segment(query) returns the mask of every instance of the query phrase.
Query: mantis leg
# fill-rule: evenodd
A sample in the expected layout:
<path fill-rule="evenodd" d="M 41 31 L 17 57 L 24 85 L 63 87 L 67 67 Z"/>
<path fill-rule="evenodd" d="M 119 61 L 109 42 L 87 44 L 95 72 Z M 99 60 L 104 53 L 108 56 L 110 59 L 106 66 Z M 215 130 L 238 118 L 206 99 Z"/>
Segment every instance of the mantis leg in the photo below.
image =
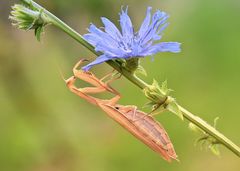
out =
<path fill-rule="evenodd" d="M 104 92 L 107 90 L 103 87 L 86 87 L 84 88 L 78 88 L 78 90 L 84 93 L 93 94 Z"/>
<path fill-rule="evenodd" d="M 119 76 L 108 80 L 108 81 L 105 82 L 105 84 L 109 84 L 114 81 L 121 78 L 122 74 L 119 75 Z"/>
<path fill-rule="evenodd" d="M 86 99 L 87 101 L 93 104 L 97 105 L 97 99 L 91 96 L 90 96 L 83 92 L 78 88 L 74 85 L 75 81 L 76 81 L 76 77 L 73 76 L 69 78 L 70 79 L 65 80 L 67 86 L 70 90 L 70 91 L 74 93 L 82 98 Z"/>
<path fill-rule="evenodd" d="M 76 69 L 86 60 L 82 59 L 84 60 L 80 60 L 74 67 L 73 70 L 74 76 L 73 76 L 66 80 L 65 81 L 68 87 L 72 92 L 85 99 L 91 103 L 96 104 L 100 102 L 102 102 L 112 104 L 116 104 L 117 102 L 120 98 L 120 94 L 114 89 L 110 86 L 109 87 L 108 83 L 114 81 L 116 79 L 111 79 L 107 81 L 107 83 L 105 83 L 98 79 L 95 75 L 90 72 L 86 72 Z M 112 99 L 108 100 L 104 100 L 93 97 L 88 94 L 94 94 L 104 92 L 106 91 L 109 92 L 115 95 Z M 89 83 L 96 87 L 91 87 L 77 88 L 74 84 L 77 78 Z M 107 78 L 110 74 L 109 74 L 103 78 L 103 79 Z"/>
<path fill-rule="evenodd" d="M 135 118 L 137 118 L 136 114 L 137 116 L 137 106 L 131 105 L 126 105 L 128 106 L 124 106 L 122 110 L 124 110 L 124 113 L 129 113 L 130 111 L 131 116 L 131 120 L 134 122 L 140 120 Z"/>
<path fill-rule="evenodd" d="M 138 119 L 135 120 L 137 111 L 137 106 L 133 106 L 133 122 L 137 121 Z"/>
<path fill-rule="evenodd" d="M 90 96 L 89 94 L 93 94 L 100 93 L 105 91 L 107 90 L 103 87 L 93 87 L 77 88 L 74 84 L 77 78 L 73 76 L 68 79 L 64 81 L 66 82 L 68 88 L 71 89 L 69 90 L 82 98 L 86 99 L 89 102 L 96 105 L 99 103 L 105 103 L 115 105 L 120 98 L 120 94 L 114 93 L 116 96 L 109 100 L 104 100 Z"/>
<path fill-rule="evenodd" d="M 153 111 L 147 114 L 149 116 L 155 116 L 162 113 L 166 111 L 166 109 L 164 108 L 160 110 L 155 112 L 156 111 Z"/>
<path fill-rule="evenodd" d="M 90 72 L 87 71 L 87 72 L 80 70 L 77 68 L 84 62 L 88 60 L 83 59 L 81 60 L 75 64 L 75 67 L 74 65 L 73 70 L 74 76 L 78 78 L 91 84 L 96 87 L 106 87 L 105 83 L 98 79 L 95 75 Z"/>
<path fill-rule="evenodd" d="M 116 93 L 118 94 L 114 94 L 116 95 L 112 98 L 113 99 L 107 100 L 110 105 L 116 105 L 118 101 L 119 101 L 121 97 L 120 94 Z"/>
<path fill-rule="evenodd" d="M 122 74 L 121 73 L 118 73 L 114 75 L 121 74 L 117 77 L 113 78 L 111 78 L 104 83 L 107 84 L 108 84 L 120 78 L 121 78 Z M 109 76 L 113 76 L 113 72 L 116 70 L 114 70 L 112 71 L 104 76 L 104 77 L 99 80 L 102 81 L 109 77 Z"/>
<path fill-rule="evenodd" d="M 73 68 L 73 70 L 74 76 L 82 80 L 87 82 L 96 87 L 100 89 L 90 88 L 88 88 L 82 91 L 89 91 L 89 93 L 94 93 L 103 92 L 105 88 L 105 90 L 114 94 L 120 94 L 110 86 L 108 84 L 113 81 L 119 78 L 113 79 L 111 79 L 105 82 L 101 81 L 103 80 L 110 76 L 112 73 L 112 72 L 108 74 L 101 79 L 98 79 L 93 73 L 89 72 L 85 72 L 81 70 L 78 70 L 78 67 L 84 62 L 88 60 L 83 59 L 78 62 L 77 63 Z"/>
<path fill-rule="evenodd" d="M 103 81 L 110 76 L 112 76 L 114 71 L 113 69 L 111 72 L 110 72 L 100 79 L 100 81 Z"/>

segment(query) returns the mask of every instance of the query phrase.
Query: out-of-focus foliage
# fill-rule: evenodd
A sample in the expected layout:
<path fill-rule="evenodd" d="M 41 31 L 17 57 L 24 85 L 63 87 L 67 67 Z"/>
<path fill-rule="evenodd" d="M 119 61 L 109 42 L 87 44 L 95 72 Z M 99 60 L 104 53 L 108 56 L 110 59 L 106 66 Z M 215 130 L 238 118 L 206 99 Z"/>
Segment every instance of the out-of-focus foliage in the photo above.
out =
<path fill-rule="evenodd" d="M 0 1 L 0 120 L 0 170 L 7 171 L 111 171 L 130 170 L 142 171 L 146 170 L 187 171 L 201 171 L 207 169 L 213 171 L 237 171 L 240 167 L 239 158 L 224 148 L 220 148 L 221 152 L 220 158 L 214 156 L 208 151 L 194 147 L 194 141 L 197 135 L 187 129 L 187 123 L 180 121 L 176 116 L 165 113 L 156 117 L 166 128 L 175 146 L 181 162 L 167 163 L 111 120 L 101 111 L 68 91 L 59 72 L 59 67 L 66 77 L 70 76 L 72 66 L 81 58 L 95 58 L 92 54 L 61 32 L 52 27 L 48 28 L 42 38 L 41 43 L 37 42 L 32 33 L 17 30 L 11 26 L 8 18 L 10 7 L 15 1 Z M 38 2 L 64 20 L 82 34 L 86 32 L 89 22 L 100 23 L 100 17 L 105 16 L 117 23 L 119 11 L 122 5 L 129 5 L 129 11 L 135 26 L 139 26 L 145 14 L 146 6 L 152 6 L 170 13 L 170 25 L 162 39 L 182 42 L 183 51 L 179 54 L 162 53 L 154 57 L 154 63 L 150 57 L 143 60 L 142 64 L 148 72 L 147 82 L 151 83 L 153 78 L 160 82 L 167 79 L 169 87 L 175 90 L 172 95 L 177 98 L 178 102 L 193 112 L 210 122 L 218 115 L 221 119 L 218 124 L 218 129 L 235 142 L 240 143 L 239 129 L 240 111 L 239 107 L 240 88 L 240 47 L 240 2 L 236 0 L 209 1 L 203 0 L 192 1 L 188 0 L 176 1 L 172 0 L 150 1 L 144 0 L 140 1 L 86 0 L 81 1 L 73 0 L 66 0 L 42 1 Z M 134 104 L 140 107 L 144 105 L 146 101 L 143 94 L 130 83 L 123 78 L 112 85 L 122 93 L 122 104 Z M 104 64 L 93 69 L 97 75 L 103 75 L 112 69 Z"/>

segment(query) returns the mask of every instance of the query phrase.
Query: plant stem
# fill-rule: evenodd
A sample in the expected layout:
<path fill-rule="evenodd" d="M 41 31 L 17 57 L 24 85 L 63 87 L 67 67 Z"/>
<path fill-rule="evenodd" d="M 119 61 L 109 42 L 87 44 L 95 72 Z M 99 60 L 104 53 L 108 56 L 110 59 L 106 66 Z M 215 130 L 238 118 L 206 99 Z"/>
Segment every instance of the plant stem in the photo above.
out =
<path fill-rule="evenodd" d="M 239 157 L 240 157 L 240 148 L 230 140 L 218 131 L 213 127 L 200 118 L 194 115 L 190 112 L 183 108 L 183 107 L 179 106 L 179 109 L 182 111 L 184 118 L 193 123 L 210 135 L 216 139 L 219 142 L 234 153 Z M 22 0 L 23 3 L 27 5 L 32 5 L 36 8 L 43 11 L 49 18 L 52 24 L 59 28 L 88 49 L 96 55 L 98 56 L 102 54 L 100 53 L 95 51 L 93 46 L 86 41 L 82 36 L 54 15 L 45 9 L 35 2 L 31 0 Z M 141 89 L 143 89 L 149 86 L 149 85 L 139 78 L 132 74 L 127 70 L 123 68 L 117 63 L 113 61 L 107 61 L 107 63 L 123 75 L 130 81 Z"/>
<path fill-rule="evenodd" d="M 218 131 L 213 127 L 211 126 L 199 117 L 194 115 L 190 112 L 184 108 L 180 106 L 179 107 L 180 109 L 183 113 L 184 117 L 188 120 L 193 123 L 207 133 L 213 137 L 219 142 L 225 146 L 234 153 L 238 156 L 240 157 L 240 148 L 230 140 L 223 135 L 223 134 Z"/>

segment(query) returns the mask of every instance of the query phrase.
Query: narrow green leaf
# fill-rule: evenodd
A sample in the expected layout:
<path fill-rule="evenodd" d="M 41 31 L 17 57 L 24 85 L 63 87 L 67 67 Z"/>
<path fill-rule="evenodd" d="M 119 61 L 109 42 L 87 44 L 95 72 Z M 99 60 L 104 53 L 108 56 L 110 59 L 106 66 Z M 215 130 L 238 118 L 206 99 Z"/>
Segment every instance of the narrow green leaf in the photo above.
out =
<path fill-rule="evenodd" d="M 220 156 L 220 152 L 219 148 L 217 144 L 211 144 L 209 147 L 213 154 L 217 155 L 215 156 Z"/>
<path fill-rule="evenodd" d="M 153 78 L 153 82 L 152 86 L 157 89 L 160 89 L 159 83 L 154 79 Z"/>
<path fill-rule="evenodd" d="M 140 65 L 139 65 L 135 72 L 135 75 L 137 73 L 141 74 L 145 76 L 147 76 L 147 73 L 145 69 Z"/>
<path fill-rule="evenodd" d="M 41 34 L 43 31 L 43 26 L 40 26 L 36 28 L 35 31 L 35 35 L 38 41 L 42 40 L 41 39 Z"/>
<path fill-rule="evenodd" d="M 189 125 L 189 129 L 200 134 L 204 134 L 205 132 L 204 131 L 194 124 L 190 122 Z"/>
<path fill-rule="evenodd" d="M 173 102 L 167 105 L 167 109 L 175 114 L 182 120 L 184 120 L 183 114 L 180 109 L 177 103 L 175 102 Z"/>
<path fill-rule="evenodd" d="M 167 80 L 166 80 L 162 83 L 161 88 L 162 92 L 163 91 L 166 96 L 168 93 Z"/>
<path fill-rule="evenodd" d="M 219 117 L 216 117 L 214 120 L 214 127 L 216 130 L 217 123 L 219 119 Z"/>

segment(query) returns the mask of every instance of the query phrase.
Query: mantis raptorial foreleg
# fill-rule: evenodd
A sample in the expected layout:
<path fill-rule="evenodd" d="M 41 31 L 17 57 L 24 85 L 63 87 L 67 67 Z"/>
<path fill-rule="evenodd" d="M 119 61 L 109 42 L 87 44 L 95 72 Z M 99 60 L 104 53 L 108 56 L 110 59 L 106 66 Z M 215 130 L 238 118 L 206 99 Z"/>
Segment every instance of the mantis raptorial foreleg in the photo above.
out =
<path fill-rule="evenodd" d="M 85 59 L 81 60 L 74 66 L 73 70 L 74 76 L 73 76 L 66 80 L 65 81 L 70 90 L 81 97 L 86 99 L 90 102 L 95 104 L 98 102 L 103 101 L 101 102 L 112 104 L 110 105 L 115 105 L 120 98 L 120 94 L 114 89 L 108 85 L 111 82 L 119 78 L 113 78 L 105 82 L 102 81 L 111 75 L 111 73 L 110 73 L 105 76 L 100 80 L 93 74 L 89 72 L 85 72 L 77 69 L 85 60 L 83 60 Z M 93 94 L 105 92 L 109 92 L 115 95 L 112 99 L 106 100 L 99 99 L 91 96 L 87 94 Z M 77 78 L 89 83 L 96 87 L 90 87 L 78 88 L 75 86 L 75 82 Z"/>
<path fill-rule="evenodd" d="M 97 105 L 97 101 L 96 98 L 92 97 L 81 91 L 81 89 L 76 87 L 74 83 L 75 83 L 76 79 L 76 77 L 74 76 L 70 77 L 69 79 L 65 80 L 67 86 L 70 90 L 70 91 L 79 96 L 82 98 L 86 99 L 87 101 L 93 104 Z"/>
<path fill-rule="evenodd" d="M 115 80 L 116 79 L 111 79 L 105 82 L 102 81 L 112 74 L 112 72 L 108 74 L 105 76 L 100 80 L 93 74 L 92 73 L 87 71 L 87 72 L 80 70 L 78 70 L 78 67 L 84 62 L 88 60 L 84 59 L 81 59 L 73 68 L 73 70 L 74 76 L 84 81 L 89 83 L 94 86 L 95 86 L 94 88 L 90 87 L 88 87 L 85 89 L 80 89 L 83 91 L 89 93 L 98 93 L 106 91 L 108 91 L 115 94 L 116 92 L 116 90 L 115 90 L 108 85 L 108 83 L 109 83 Z"/>
<path fill-rule="evenodd" d="M 107 89 L 107 85 L 103 82 L 101 81 L 97 78 L 92 73 L 87 71 L 87 72 L 80 70 L 78 70 L 78 67 L 84 62 L 88 60 L 83 59 L 79 61 L 73 68 L 73 70 L 74 76 L 82 80 L 87 82 L 96 87 L 106 87 Z"/>

